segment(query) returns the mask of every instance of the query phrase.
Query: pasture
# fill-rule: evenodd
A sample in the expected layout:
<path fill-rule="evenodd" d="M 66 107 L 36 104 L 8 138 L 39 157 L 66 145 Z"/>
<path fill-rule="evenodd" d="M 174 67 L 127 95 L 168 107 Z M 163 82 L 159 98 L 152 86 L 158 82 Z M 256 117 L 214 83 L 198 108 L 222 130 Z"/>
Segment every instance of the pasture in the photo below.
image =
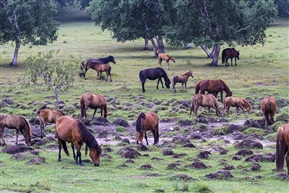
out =
<path fill-rule="evenodd" d="M 103 153 L 99 167 L 94 167 L 89 158 L 84 156 L 84 148 L 81 148 L 85 167 L 75 166 L 72 156 L 68 157 L 62 151 L 62 162 L 57 162 L 58 151 L 57 142 L 54 137 L 55 127 L 52 123 L 46 129 L 47 137 L 42 144 L 32 146 L 38 153 L 34 154 L 27 152 L 12 155 L 4 152 L 4 147 L 0 146 L 0 192 L 231 192 L 235 193 L 248 192 L 287 192 L 288 176 L 278 174 L 275 170 L 275 163 L 264 158 L 274 154 L 277 128 L 288 121 L 289 88 L 288 67 L 288 20 L 277 18 L 267 31 L 267 42 L 263 45 L 258 45 L 243 47 L 239 45 L 234 47 L 240 52 L 240 58 L 237 62 L 238 66 L 225 67 L 221 62 L 221 52 L 219 56 L 219 67 L 212 67 L 207 64 L 211 61 L 199 47 L 188 49 L 166 45 L 166 53 L 175 57 L 175 63 L 170 62 L 170 70 L 165 69 L 169 78 L 192 69 L 193 77 L 187 81 L 187 90 L 181 89 L 181 83 L 176 84 L 177 93 L 173 93 L 172 89 L 162 88 L 156 89 L 156 81 L 147 81 L 145 85 L 147 91 L 143 94 L 138 74 L 141 69 L 158 67 L 158 59 L 154 57 L 151 44 L 148 51 L 143 51 L 143 40 L 121 43 L 111 39 L 110 32 L 102 30 L 87 20 L 87 15 L 74 12 L 74 18 L 62 17 L 57 41 L 47 46 L 33 47 L 27 45 L 20 48 L 17 67 L 10 67 L 14 48 L 12 43 L 1 46 L 0 55 L 0 99 L 9 98 L 14 103 L 0 106 L 0 113 L 17 114 L 25 117 L 29 120 L 37 117 L 36 110 L 46 103 L 53 107 L 54 100 L 52 91 L 47 90 L 43 83 L 22 88 L 19 80 L 23 79 L 26 57 L 39 51 L 60 50 L 60 57 L 74 60 L 76 70 L 74 87 L 59 96 L 65 105 L 63 111 L 73 117 L 80 118 L 82 113 L 78 107 L 80 96 L 85 93 L 102 94 L 108 99 L 109 112 L 107 118 L 109 125 L 93 125 L 87 126 L 103 145 Z M 256 156 L 261 155 L 263 160 L 244 161 L 250 156 L 240 156 L 240 160 L 233 159 L 240 148 L 236 147 L 237 142 L 228 131 L 231 124 L 245 123 L 244 117 L 241 112 L 236 119 L 235 108 L 227 119 L 218 116 L 211 112 L 212 123 L 205 122 L 196 124 L 194 118 L 189 118 L 190 106 L 181 105 L 180 109 L 176 108 L 182 100 L 190 104 L 190 100 L 195 91 L 194 85 L 202 79 L 222 79 L 230 88 L 234 95 L 248 99 L 252 104 L 252 113 L 248 115 L 248 120 L 255 121 L 262 120 L 259 105 L 264 95 L 273 95 L 279 102 L 275 123 L 267 128 L 260 128 L 241 125 L 240 133 L 245 136 L 249 135 L 263 144 L 263 148 L 251 149 Z M 134 122 L 139 112 L 156 111 L 160 120 L 160 143 L 153 147 L 151 132 L 146 133 L 150 140 L 147 152 L 136 146 Z M 88 58 L 106 57 L 110 55 L 114 56 L 117 64 L 111 64 L 113 81 L 96 80 L 96 71 L 89 69 L 86 74 L 86 80 L 79 77 L 77 71 L 81 62 Z M 233 169 L 229 170 L 233 177 L 220 175 L 213 180 L 205 176 L 219 171 L 230 165 Z M 188 138 L 195 147 L 185 147 L 182 139 L 197 133 L 210 131 L 210 135 L 202 135 L 199 139 Z M 9 147 L 14 145 L 15 131 L 6 131 L 5 140 Z M 127 158 L 122 152 L 132 147 L 141 154 L 133 158 Z M 119 118 L 124 119 L 130 124 L 126 127 L 117 126 L 110 123 Z M 199 108 L 200 120 L 207 118 L 207 110 Z M 197 169 L 194 165 L 197 161 L 205 164 L 206 168 Z M 36 164 L 30 160 L 44 157 L 45 161 Z M 209 157 L 199 158 L 201 153 L 210 151 Z M 88 108 L 87 115 L 88 119 L 92 118 L 93 110 Z M 172 150 L 174 154 L 166 155 L 166 150 Z M 104 133 L 111 138 L 99 137 Z M 226 154 L 220 154 L 222 148 L 226 150 Z M 33 129 L 37 131 L 38 125 L 32 125 Z M 228 46 L 222 45 L 221 50 Z M 67 149 L 72 152 L 69 144 Z M 101 117 L 97 111 L 96 117 Z M 24 144 L 22 134 L 20 138 Z M 220 102 L 220 93 L 217 98 Z M 126 137 L 130 143 L 125 142 Z"/>

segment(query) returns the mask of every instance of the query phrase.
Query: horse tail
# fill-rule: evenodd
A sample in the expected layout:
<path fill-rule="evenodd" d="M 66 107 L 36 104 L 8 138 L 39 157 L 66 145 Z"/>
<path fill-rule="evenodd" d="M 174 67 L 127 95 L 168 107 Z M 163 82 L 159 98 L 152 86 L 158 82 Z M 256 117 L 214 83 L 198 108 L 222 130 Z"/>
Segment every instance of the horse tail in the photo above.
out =
<path fill-rule="evenodd" d="M 222 52 L 222 65 L 225 61 L 226 55 L 226 50 L 225 48 Z"/>
<path fill-rule="evenodd" d="M 40 111 L 40 110 L 48 108 L 46 107 L 48 106 L 44 105 L 43 106 L 38 109 L 37 108 L 36 114 L 39 115 Z"/>
<path fill-rule="evenodd" d="M 85 116 L 84 115 L 85 103 L 84 105 L 84 100 L 81 96 L 80 103 L 81 108 L 80 106 L 81 110 L 81 117 Z"/>
<path fill-rule="evenodd" d="M 67 156 L 70 156 L 66 143 L 64 140 L 61 140 L 61 142 L 63 149 Z"/>
<path fill-rule="evenodd" d="M 146 78 L 143 76 L 143 72 L 142 69 L 139 73 L 139 77 L 141 81 L 141 82 L 145 82 Z"/>
<path fill-rule="evenodd" d="M 199 82 L 195 85 L 195 94 L 198 94 L 200 90 L 200 87 L 201 81 Z"/>
<path fill-rule="evenodd" d="M 136 131 L 142 133 L 144 132 L 142 125 L 142 119 L 145 119 L 146 117 L 145 113 L 142 112 L 142 114 L 141 112 L 137 119 L 136 124 Z"/>
<path fill-rule="evenodd" d="M 284 127 L 279 127 L 278 129 L 276 143 L 276 167 L 278 172 L 282 171 L 284 166 L 284 160 L 285 150 L 284 146 L 285 148 L 285 143 L 284 139 L 283 134 Z"/>

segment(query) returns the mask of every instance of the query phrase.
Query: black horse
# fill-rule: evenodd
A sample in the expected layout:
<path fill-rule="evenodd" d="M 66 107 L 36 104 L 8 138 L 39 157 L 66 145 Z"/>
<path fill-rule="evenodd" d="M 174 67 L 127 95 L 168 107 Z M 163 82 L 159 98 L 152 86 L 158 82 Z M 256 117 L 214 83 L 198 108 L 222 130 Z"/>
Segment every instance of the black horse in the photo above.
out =
<path fill-rule="evenodd" d="M 116 64 L 116 62 L 113 56 L 109 55 L 108 57 L 100 58 L 96 59 L 90 58 L 85 61 L 82 61 L 81 64 L 80 68 L 81 68 L 82 73 L 80 73 L 80 76 L 83 76 L 85 80 L 85 77 L 86 79 L 85 75 L 88 69 L 92 67 L 93 65 L 104 64 L 109 64 L 107 63 L 111 62 L 115 64 Z"/>
<path fill-rule="evenodd" d="M 140 71 L 139 73 L 139 77 L 142 83 L 142 92 L 145 92 L 144 86 L 146 81 L 146 79 L 153 80 L 159 79 L 158 80 L 156 88 L 158 89 L 159 82 L 161 83 L 162 87 L 163 88 L 164 88 L 162 80 L 162 78 L 164 78 L 166 87 L 169 88 L 170 88 L 170 84 L 171 82 L 167 75 L 167 74 L 162 68 L 159 67 L 155 68 L 148 68 Z"/>
<path fill-rule="evenodd" d="M 225 63 L 225 66 L 229 66 L 228 59 L 231 58 L 231 67 L 232 65 L 232 59 L 235 58 L 235 64 L 237 67 L 236 58 L 239 60 L 239 53 L 236 49 L 232 48 L 227 48 L 223 50 L 222 53 L 222 63 L 226 62 Z"/>

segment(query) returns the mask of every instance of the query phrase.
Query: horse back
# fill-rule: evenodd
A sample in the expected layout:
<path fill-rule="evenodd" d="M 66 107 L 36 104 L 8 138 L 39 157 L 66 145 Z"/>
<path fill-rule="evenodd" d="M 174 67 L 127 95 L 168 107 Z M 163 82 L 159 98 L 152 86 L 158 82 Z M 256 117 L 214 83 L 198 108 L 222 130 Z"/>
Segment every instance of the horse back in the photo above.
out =
<path fill-rule="evenodd" d="M 144 121 L 142 121 L 142 126 L 148 130 L 157 129 L 158 127 L 159 122 L 159 118 L 156 113 L 152 112 L 148 112 L 147 114 L 146 112 L 146 117 Z"/>
<path fill-rule="evenodd" d="M 1 126 L 2 126 L 12 129 L 17 129 L 17 130 L 27 127 L 27 124 L 29 127 L 30 128 L 29 124 L 24 117 L 22 117 L 18 115 L 2 114 L 1 114 L 0 118 L 0 122 Z"/>
<path fill-rule="evenodd" d="M 274 97 L 270 96 L 267 96 L 263 98 L 261 102 L 261 111 L 264 113 L 271 113 L 273 112 L 274 114 L 277 109 L 277 107 L 276 102 Z"/>
<path fill-rule="evenodd" d="M 62 140 L 68 142 L 73 142 L 73 131 L 74 133 L 76 128 L 77 130 L 77 127 L 76 120 L 73 118 L 65 115 L 58 118 L 56 122 L 56 135 Z"/>

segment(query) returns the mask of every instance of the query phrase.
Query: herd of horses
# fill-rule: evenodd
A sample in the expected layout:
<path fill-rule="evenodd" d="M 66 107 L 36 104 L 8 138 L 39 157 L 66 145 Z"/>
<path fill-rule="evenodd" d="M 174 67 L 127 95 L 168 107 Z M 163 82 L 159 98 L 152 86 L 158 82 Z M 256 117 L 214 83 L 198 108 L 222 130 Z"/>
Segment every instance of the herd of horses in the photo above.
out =
<path fill-rule="evenodd" d="M 58 161 L 61 161 L 61 149 L 63 148 L 64 152 L 69 155 L 66 142 L 70 143 L 73 153 L 75 164 L 83 166 L 80 149 L 85 142 L 85 155 L 90 148 L 90 156 L 94 166 L 100 166 L 100 156 L 102 152 L 101 145 L 99 145 L 95 138 L 80 119 L 76 119 L 64 114 L 60 111 L 48 109 L 46 105 L 41 107 L 36 112 L 40 123 L 41 137 L 47 122 L 55 124 L 59 151 L 58 156 Z M 236 107 L 236 114 L 239 107 L 243 112 L 246 119 L 247 117 L 245 110 L 250 114 L 251 106 L 244 98 L 232 96 L 232 92 L 227 84 L 222 79 L 216 80 L 202 80 L 195 84 L 195 93 L 191 99 L 190 118 L 193 111 L 196 120 L 199 107 L 207 107 L 209 120 L 210 118 L 210 108 L 215 109 L 217 117 L 221 115 L 219 104 L 216 98 L 219 92 L 221 93 L 221 101 L 228 117 L 230 107 Z M 180 75 L 174 76 L 170 80 L 166 72 L 161 66 L 162 59 L 166 61 L 167 69 L 169 69 L 169 60 L 175 61 L 174 57 L 158 52 L 159 56 L 158 59 L 160 67 L 143 69 L 139 73 L 139 77 L 142 84 L 142 92 L 146 92 L 144 86 L 147 79 L 152 80 L 157 80 L 157 90 L 160 82 L 163 89 L 164 87 L 162 79 L 163 77 L 165 85 L 169 89 L 172 82 L 173 92 L 176 92 L 175 87 L 176 83 L 182 83 L 182 87 L 186 87 L 186 83 L 189 77 L 193 77 L 192 71 L 188 71 Z M 23 116 L 4 114 L 0 114 L 0 145 L 6 145 L 4 138 L 4 128 L 16 129 L 16 145 L 18 142 L 18 137 L 20 131 L 24 137 L 25 142 L 28 146 L 32 145 L 31 138 L 31 129 L 28 121 Z M 159 143 L 159 118 L 157 114 L 153 112 L 142 113 L 138 115 L 136 122 L 136 142 L 142 144 L 144 137 L 148 146 L 148 142 L 146 132 L 151 131 L 154 137 L 154 145 Z M 284 164 L 284 157 L 286 160 L 289 175 L 289 123 L 278 128 L 276 147 L 276 163 L 277 171 L 282 171 Z M 85 93 L 80 98 L 81 118 L 87 119 L 86 112 L 89 108 L 94 109 L 93 118 L 97 109 L 100 109 L 100 116 L 106 118 L 108 115 L 108 106 L 104 95 L 98 94 Z M 117 63 L 112 55 L 105 58 L 88 59 L 80 64 L 83 71 L 83 78 L 89 68 L 93 69 L 97 71 L 97 78 L 99 79 L 101 72 L 107 72 L 106 82 L 109 75 L 111 80 L 111 67 L 108 62 Z M 265 96 L 259 105 L 265 119 L 265 127 L 274 123 L 274 116 L 277 110 L 277 106 L 275 98 L 271 96 Z M 232 58 L 235 58 L 235 66 L 237 57 L 239 60 L 239 52 L 234 49 L 225 49 L 222 53 L 222 61 L 227 65 L 227 61 L 230 57 L 232 66 Z M 223 101 L 223 92 L 225 92 L 226 96 Z M 76 147 L 76 155 L 74 149 Z"/>

